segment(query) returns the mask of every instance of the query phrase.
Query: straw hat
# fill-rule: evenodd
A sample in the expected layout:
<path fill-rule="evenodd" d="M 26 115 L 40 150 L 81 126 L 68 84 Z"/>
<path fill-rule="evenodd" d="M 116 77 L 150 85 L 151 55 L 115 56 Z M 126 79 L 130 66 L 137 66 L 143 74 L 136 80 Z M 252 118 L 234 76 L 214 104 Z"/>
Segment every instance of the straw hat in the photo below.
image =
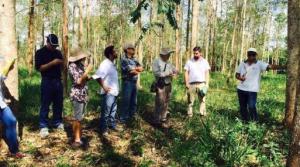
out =
<path fill-rule="evenodd" d="M 169 55 L 174 52 L 174 51 L 169 48 L 162 48 L 161 53 L 160 51 L 160 55 Z"/>
<path fill-rule="evenodd" d="M 71 53 L 69 58 L 69 62 L 75 62 L 81 60 L 81 59 L 89 57 L 89 54 L 81 49 L 79 48 L 74 49 Z"/>
<path fill-rule="evenodd" d="M 131 43 L 127 43 L 123 46 L 123 50 L 131 49 L 135 49 L 135 46 Z"/>

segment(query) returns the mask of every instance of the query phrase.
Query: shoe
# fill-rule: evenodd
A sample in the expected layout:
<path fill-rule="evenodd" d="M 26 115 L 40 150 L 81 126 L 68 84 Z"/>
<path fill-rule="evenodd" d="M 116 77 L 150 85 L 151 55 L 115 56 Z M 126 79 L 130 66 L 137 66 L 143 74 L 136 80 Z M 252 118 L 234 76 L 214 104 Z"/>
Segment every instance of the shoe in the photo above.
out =
<path fill-rule="evenodd" d="M 171 128 L 170 127 L 170 125 L 168 123 L 164 122 L 162 124 L 161 122 L 161 127 L 165 129 Z"/>
<path fill-rule="evenodd" d="M 11 154 L 11 157 L 13 157 L 17 159 L 21 159 L 25 157 L 26 155 L 22 153 L 19 152 L 15 154 Z"/>
<path fill-rule="evenodd" d="M 43 128 L 40 130 L 40 134 L 41 138 L 46 138 L 49 134 L 49 129 L 47 128 Z"/>
<path fill-rule="evenodd" d="M 107 138 L 109 138 L 109 133 L 106 131 L 102 133 L 102 137 Z"/>
<path fill-rule="evenodd" d="M 194 115 L 190 114 L 186 116 L 189 118 L 192 118 L 193 116 Z"/>
<path fill-rule="evenodd" d="M 116 132 L 120 132 L 124 131 L 124 127 L 122 125 L 118 124 L 116 126 L 111 128 L 112 130 Z"/>
<path fill-rule="evenodd" d="M 64 131 L 64 124 L 62 123 L 60 123 L 57 127 L 58 130 L 60 130 Z"/>
<path fill-rule="evenodd" d="M 73 142 L 72 145 L 73 148 L 78 148 L 82 146 L 83 145 L 82 141 L 78 141 L 80 142 Z"/>

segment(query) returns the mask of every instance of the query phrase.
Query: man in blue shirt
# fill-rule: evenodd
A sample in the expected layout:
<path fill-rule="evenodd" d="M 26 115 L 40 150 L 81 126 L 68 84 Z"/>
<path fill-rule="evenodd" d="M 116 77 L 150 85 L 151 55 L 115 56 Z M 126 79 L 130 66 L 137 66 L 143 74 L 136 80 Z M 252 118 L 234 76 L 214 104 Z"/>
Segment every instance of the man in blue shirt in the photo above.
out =
<path fill-rule="evenodd" d="M 126 123 L 129 119 L 132 119 L 136 112 L 137 106 L 137 84 L 138 76 L 143 70 L 143 68 L 140 63 L 136 60 L 134 56 L 135 54 L 135 48 L 133 44 L 126 44 L 124 47 L 124 54 L 121 58 L 122 83 L 122 103 L 120 116 L 120 120 L 122 123 Z"/>
<path fill-rule="evenodd" d="M 40 117 L 40 121 L 39 125 L 41 129 L 40 134 L 42 138 L 47 137 L 49 134 L 48 129 L 49 125 L 48 121 L 49 107 L 53 103 L 53 123 L 52 121 L 54 127 L 60 129 L 64 129 L 62 121 L 63 97 L 63 86 L 61 80 L 61 74 L 63 62 L 63 57 L 61 52 L 55 48 L 59 46 L 57 36 L 54 34 L 50 34 L 47 38 L 47 45 L 42 48 L 36 52 L 35 59 L 35 68 L 40 72 L 42 77 L 41 88 L 41 100 Z"/>

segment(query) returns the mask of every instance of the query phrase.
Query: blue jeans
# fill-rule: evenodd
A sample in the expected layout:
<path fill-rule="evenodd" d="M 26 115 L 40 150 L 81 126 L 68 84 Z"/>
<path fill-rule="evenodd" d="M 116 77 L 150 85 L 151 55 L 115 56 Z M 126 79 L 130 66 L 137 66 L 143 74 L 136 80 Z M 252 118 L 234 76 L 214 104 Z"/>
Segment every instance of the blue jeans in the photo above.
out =
<path fill-rule="evenodd" d="M 102 98 L 101 112 L 100 123 L 100 128 L 101 132 L 103 132 L 107 131 L 108 128 L 115 128 L 116 124 L 115 119 L 115 117 L 117 109 L 117 97 L 109 94 L 105 94 L 101 96 Z"/>
<path fill-rule="evenodd" d="M 40 118 L 40 128 L 44 128 L 49 127 L 49 121 L 48 123 L 49 117 L 48 119 L 49 109 L 50 105 L 53 104 L 53 120 L 52 124 L 56 127 L 63 122 L 62 121 L 63 99 L 63 86 L 60 79 L 44 78 L 42 79 L 41 88 L 41 99 Z"/>
<path fill-rule="evenodd" d="M 123 94 L 122 95 L 122 105 L 120 115 L 120 121 L 124 123 L 135 115 L 137 108 L 137 86 L 136 81 L 131 81 L 125 80 L 123 81 L 122 90 Z"/>
<path fill-rule="evenodd" d="M 256 107 L 257 99 L 257 92 L 250 92 L 237 89 L 238 95 L 240 108 L 240 112 L 242 119 L 242 120 L 247 121 L 251 120 L 252 121 L 258 121 L 258 116 Z"/>
<path fill-rule="evenodd" d="M 16 123 L 17 123 L 16 119 L 11 110 L 9 107 L 7 107 L 3 109 L 0 109 L 0 122 L 2 122 L 4 127 L 4 139 L 7 145 L 8 145 L 9 151 L 13 154 L 19 152 L 17 135 L 16 130 Z"/>

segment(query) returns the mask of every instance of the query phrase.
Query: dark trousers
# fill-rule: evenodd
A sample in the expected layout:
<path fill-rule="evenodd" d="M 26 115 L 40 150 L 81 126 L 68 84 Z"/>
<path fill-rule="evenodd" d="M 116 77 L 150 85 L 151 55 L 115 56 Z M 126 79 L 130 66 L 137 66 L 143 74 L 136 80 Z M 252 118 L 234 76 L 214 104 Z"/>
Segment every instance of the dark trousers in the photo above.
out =
<path fill-rule="evenodd" d="M 136 112 L 137 106 L 137 85 L 136 81 L 131 81 L 125 80 L 123 81 L 122 90 L 122 104 L 120 116 L 120 121 L 124 123 L 134 116 Z"/>
<path fill-rule="evenodd" d="M 258 121 L 258 116 L 256 107 L 257 99 L 257 92 L 252 92 L 240 90 L 239 89 L 237 90 L 238 94 L 240 108 L 240 112 L 242 119 L 242 120 L 247 121 Z"/>
<path fill-rule="evenodd" d="M 3 109 L 0 109 L 0 122 L 2 122 L 4 127 L 4 136 L 3 136 L 5 141 L 8 146 L 10 152 L 13 154 L 17 153 L 19 151 L 17 135 L 16 128 L 16 123 L 17 123 L 16 119 L 11 110 L 9 107 L 7 107 Z"/>
<path fill-rule="evenodd" d="M 52 106 L 53 110 L 53 118 L 52 125 L 55 127 L 60 126 L 58 125 L 62 123 L 62 119 L 63 99 L 63 87 L 62 83 L 60 79 L 46 78 L 42 78 L 41 89 L 41 99 L 40 118 L 40 128 L 50 127 L 49 126 L 49 117 L 48 119 L 50 105 L 53 104 Z"/>

